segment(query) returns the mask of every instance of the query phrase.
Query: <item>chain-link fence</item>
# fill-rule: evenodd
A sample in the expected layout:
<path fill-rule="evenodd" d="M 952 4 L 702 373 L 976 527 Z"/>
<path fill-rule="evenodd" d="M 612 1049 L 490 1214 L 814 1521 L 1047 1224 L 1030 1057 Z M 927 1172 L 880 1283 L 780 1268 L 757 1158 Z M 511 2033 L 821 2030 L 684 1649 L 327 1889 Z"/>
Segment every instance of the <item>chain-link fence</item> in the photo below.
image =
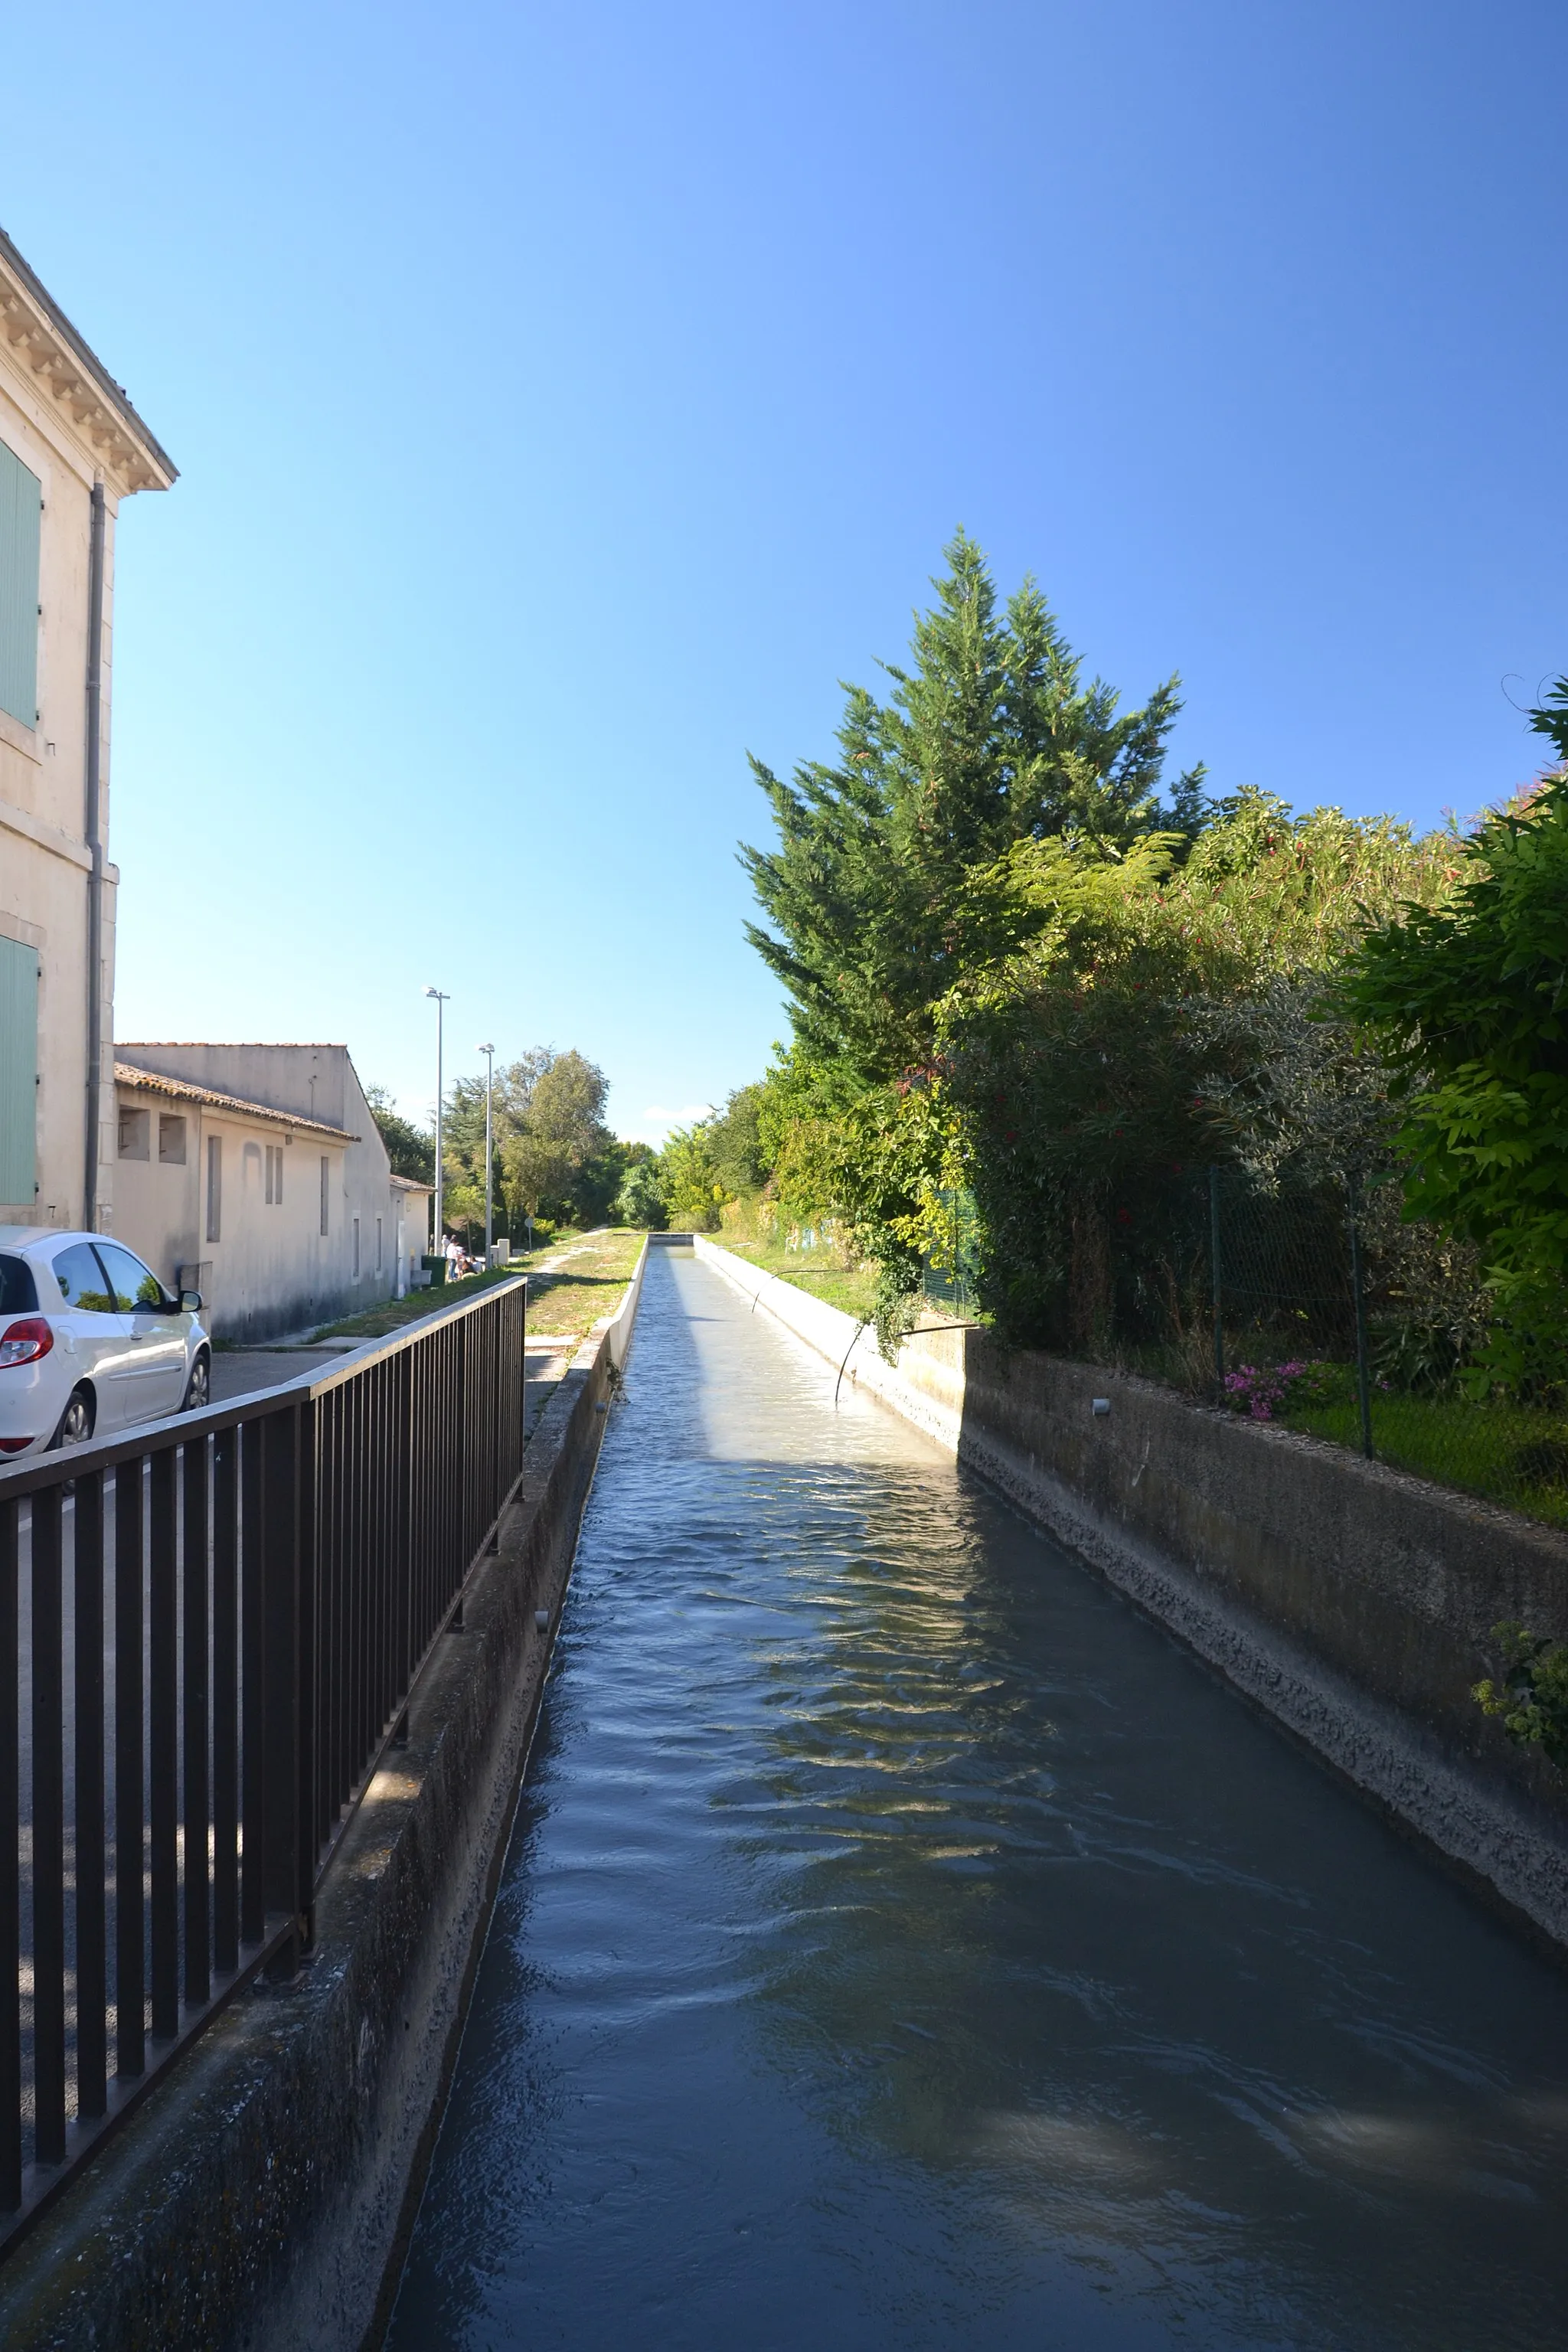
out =
<path fill-rule="evenodd" d="M 1360 1182 L 1353 1171 L 1265 1181 L 1235 1166 L 1190 1172 L 1164 1188 L 1157 1206 L 1085 1212 L 1074 1223 L 1064 1292 L 1079 1301 L 1068 1343 L 1075 1351 L 1173 1381 L 1190 1394 L 1259 1421 L 1277 1422 L 1548 1521 L 1568 1525 L 1568 1406 L 1550 1389 L 1536 1401 L 1475 1393 L 1474 1366 L 1488 1312 L 1479 1269 L 1464 1248 L 1402 1218 L 1397 1185 Z"/>
<path fill-rule="evenodd" d="M 979 1265 L 979 1233 L 976 1205 L 973 1193 L 963 1189 L 945 1189 L 937 1193 L 937 1223 L 939 1237 L 925 1257 L 922 1275 L 922 1294 L 931 1303 L 946 1308 L 956 1317 L 970 1318 L 976 1310 Z"/>

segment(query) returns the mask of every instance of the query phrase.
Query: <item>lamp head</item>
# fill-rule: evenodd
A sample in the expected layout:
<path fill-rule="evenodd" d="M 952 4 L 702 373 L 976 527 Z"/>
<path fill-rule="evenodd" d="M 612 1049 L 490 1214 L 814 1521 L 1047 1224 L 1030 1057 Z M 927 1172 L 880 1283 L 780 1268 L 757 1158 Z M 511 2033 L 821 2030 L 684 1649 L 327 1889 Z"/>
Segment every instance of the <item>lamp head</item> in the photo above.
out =
<path fill-rule="evenodd" d="M 492 1044 L 480 1044 L 475 1047 L 476 1052 L 488 1055 L 493 1055 L 494 1048 Z"/>

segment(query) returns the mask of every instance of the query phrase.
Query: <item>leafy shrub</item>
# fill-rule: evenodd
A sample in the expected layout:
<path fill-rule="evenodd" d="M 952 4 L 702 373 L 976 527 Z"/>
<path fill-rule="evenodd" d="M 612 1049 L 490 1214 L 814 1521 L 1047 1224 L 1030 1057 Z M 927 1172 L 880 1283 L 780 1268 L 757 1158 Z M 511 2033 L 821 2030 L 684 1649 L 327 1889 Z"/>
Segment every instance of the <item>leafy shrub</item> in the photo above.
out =
<path fill-rule="evenodd" d="M 1296 1405 L 1328 1402 L 1336 1368 L 1321 1361 L 1290 1360 L 1272 1369 L 1241 1365 L 1225 1378 L 1226 1402 L 1230 1409 L 1258 1421 L 1269 1421 Z"/>
<path fill-rule="evenodd" d="M 1485 1715 L 1500 1720 L 1510 1738 L 1521 1746 L 1539 1746 L 1555 1767 L 1568 1769 L 1568 1646 L 1532 1634 L 1520 1623 L 1504 1620 L 1491 1629 L 1501 1655 L 1501 1681 L 1488 1677 L 1473 1686 L 1472 1695 Z"/>

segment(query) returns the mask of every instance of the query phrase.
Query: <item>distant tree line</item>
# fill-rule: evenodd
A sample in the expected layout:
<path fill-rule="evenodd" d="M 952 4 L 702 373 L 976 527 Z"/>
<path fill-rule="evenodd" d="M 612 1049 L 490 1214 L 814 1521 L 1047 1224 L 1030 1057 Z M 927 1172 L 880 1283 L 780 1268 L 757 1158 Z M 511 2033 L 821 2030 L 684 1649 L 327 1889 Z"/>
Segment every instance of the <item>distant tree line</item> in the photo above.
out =
<path fill-rule="evenodd" d="M 628 1168 L 648 1153 L 646 1146 L 621 1142 L 605 1122 L 608 1087 L 603 1071 L 578 1051 L 537 1047 L 496 1068 L 492 1101 L 492 1190 L 495 1234 L 521 1245 L 528 1216 L 545 1227 L 595 1225 L 608 1221 Z M 444 1105 L 445 1213 L 448 1228 L 472 1243 L 482 1240 L 485 1218 L 486 1082 L 479 1078 L 457 1080 Z M 372 1086 L 365 1093 L 395 1172 L 426 1183 L 435 1181 L 435 1136 L 396 1113 L 386 1089 Z"/>

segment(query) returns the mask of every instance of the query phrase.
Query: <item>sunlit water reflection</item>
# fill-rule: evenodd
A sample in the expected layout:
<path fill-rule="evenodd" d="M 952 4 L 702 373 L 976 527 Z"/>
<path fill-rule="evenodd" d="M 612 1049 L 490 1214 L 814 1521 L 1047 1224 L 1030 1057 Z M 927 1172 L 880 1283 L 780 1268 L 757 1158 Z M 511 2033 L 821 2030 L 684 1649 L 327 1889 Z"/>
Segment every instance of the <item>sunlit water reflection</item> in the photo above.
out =
<path fill-rule="evenodd" d="M 1521 2352 L 1568 2341 L 1568 1984 L 1149 1623 L 898 1421 L 847 1390 L 835 1411 L 832 1371 L 693 1260 L 655 1256 L 584 1528 L 543 1722 L 391 2337 L 397 2352 L 532 2346 L 860 2352 L 862 2347 L 1422 2347 L 1422 2352 Z"/>

